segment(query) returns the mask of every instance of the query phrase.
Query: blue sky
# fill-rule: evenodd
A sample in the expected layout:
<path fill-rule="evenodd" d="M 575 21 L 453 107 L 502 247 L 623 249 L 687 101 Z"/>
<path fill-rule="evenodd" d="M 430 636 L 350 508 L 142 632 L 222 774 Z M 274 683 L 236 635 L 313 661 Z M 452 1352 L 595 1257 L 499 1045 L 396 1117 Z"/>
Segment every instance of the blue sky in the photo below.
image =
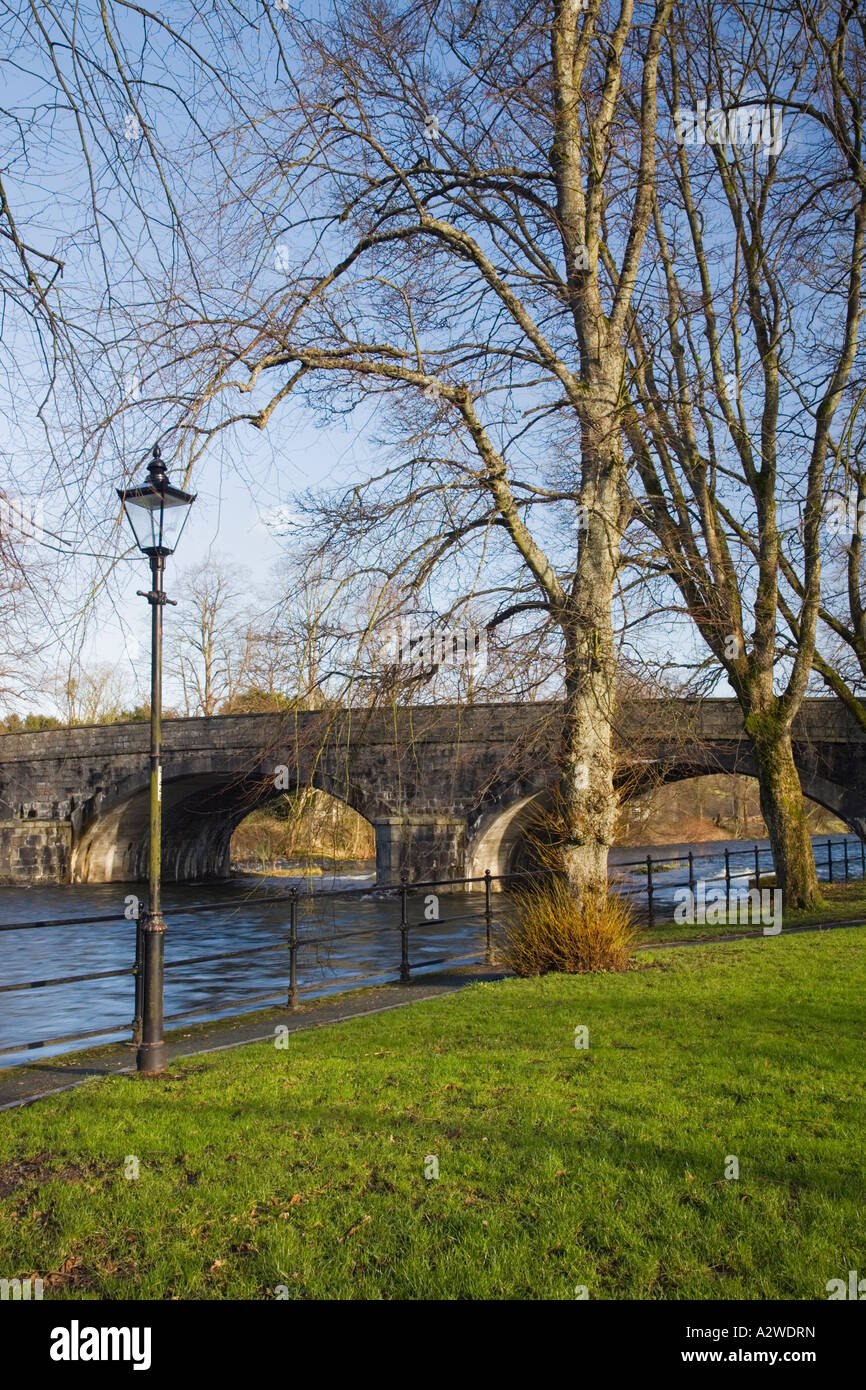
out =
<path fill-rule="evenodd" d="M 273 570 L 292 538 L 278 540 L 265 521 L 290 506 L 293 494 L 309 488 L 335 487 L 369 475 L 374 455 L 361 413 L 319 429 L 301 402 L 282 406 L 265 434 L 240 426 L 201 461 L 191 485 L 199 496 L 176 559 L 170 562 L 167 579 L 169 593 L 178 570 L 202 561 L 208 554 L 250 572 L 251 594 L 260 586 L 273 589 Z M 67 282 L 99 287 L 100 264 L 93 248 L 74 234 L 84 183 L 70 114 L 53 112 L 40 123 L 42 162 L 15 165 L 7 172 L 14 195 L 26 213 L 27 233 L 36 244 L 63 251 L 69 262 Z M 58 648 L 58 662 L 78 654 L 86 662 L 116 662 L 134 674 L 141 672 L 148 641 L 148 607 L 134 592 L 147 585 L 147 564 L 142 560 L 121 562 L 92 611 L 92 620 Z M 170 258 L 164 246 L 147 242 L 146 229 L 137 226 L 129 189 L 138 180 L 149 193 L 155 191 L 145 155 L 120 141 L 120 164 L 113 165 L 109 139 L 99 173 L 105 181 L 104 207 L 112 215 L 118 302 L 127 294 L 133 303 L 142 281 L 123 269 L 132 250 L 147 269 Z M 109 437 L 116 454 L 105 453 L 98 462 L 98 496 L 89 498 L 89 507 L 98 515 L 101 494 L 111 500 L 113 487 L 125 480 L 130 458 L 145 458 L 153 439 L 155 415 L 146 404 L 130 406 L 116 435 Z M 141 69 L 141 107 L 167 157 L 181 165 L 196 136 L 168 97 L 148 103 L 148 81 L 160 75 L 158 42 Z M 12 492 L 15 477 L 36 476 L 41 458 L 29 394 L 16 383 L 16 423 L 8 428 L 5 443 Z M 11 76 L 5 100 L 25 111 L 48 96 L 23 65 L 10 70 L 4 63 L 4 75 Z M 124 101 L 109 94 L 105 111 L 116 134 L 124 119 Z M 63 493 L 56 489 L 47 501 L 49 516 L 61 527 Z M 682 623 L 680 643 L 687 657 L 700 645 Z M 272 255 L 263 218 L 258 253 L 266 265 Z M 211 255 L 210 225 L 200 222 L 198 248 Z M 81 593 L 69 589 L 59 599 L 73 611 Z M 173 19 L 189 13 L 183 5 L 169 4 L 165 13 Z M 134 49 L 136 18 L 129 12 L 124 22 Z M 130 320 L 113 320 L 108 312 L 108 324 L 122 329 Z M 82 585 L 86 576 L 83 564 L 77 578 Z M 249 38 L 250 56 L 254 56 L 255 38 Z M 65 469 L 60 448 L 57 469 Z M 121 350 L 134 339 L 120 339 Z M 99 120 L 90 113 L 99 137 Z M 171 449 L 163 450 L 171 468 Z M 252 226 L 262 210 L 251 213 Z M 35 381 L 39 366 L 32 360 Z"/>

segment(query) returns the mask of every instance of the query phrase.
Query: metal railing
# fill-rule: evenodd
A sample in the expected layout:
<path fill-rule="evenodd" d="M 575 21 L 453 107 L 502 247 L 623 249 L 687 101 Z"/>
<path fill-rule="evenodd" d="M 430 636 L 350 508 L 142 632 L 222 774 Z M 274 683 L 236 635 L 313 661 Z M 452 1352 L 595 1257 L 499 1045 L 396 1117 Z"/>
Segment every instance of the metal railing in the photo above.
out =
<path fill-rule="evenodd" d="M 644 875 L 643 882 L 633 885 L 611 884 L 614 890 L 634 900 L 646 895 L 646 923 L 653 928 L 656 924 L 657 874 L 679 863 L 688 864 L 688 877 L 680 882 L 664 882 L 665 893 L 686 887 L 694 894 L 698 881 L 694 867 L 700 860 L 717 860 L 721 857 L 719 851 L 696 854 L 690 851 L 683 855 L 666 855 L 662 860 L 649 855 L 639 860 L 619 862 L 610 866 L 612 879 L 623 869 L 641 869 Z M 826 870 L 828 882 L 848 882 L 851 878 L 866 879 L 866 843 L 858 837 L 846 837 L 834 843 L 842 850 L 841 863 L 837 854 L 835 865 L 833 854 L 834 842 L 829 837 L 825 842 L 827 858 L 821 858 L 819 842 L 812 842 L 817 871 Z M 745 877 L 753 871 L 755 888 L 774 871 L 770 865 L 761 869 L 760 856 L 771 854 L 768 847 L 762 848 L 757 843 L 741 850 L 723 849 L 724 867 L 725 901 L 730 904 L 732 879 Z M 732 860 L 747 858 L 752 861 L 746 872 L 732 873 Z M 857 849 L 859 858 L 859 873 L 852 872 L 851 840 Z"/>
<path fill-rule="evenodd" d="M 165 962 L 165 970 L 282 952 L 288 952 L 287 982 L 278 990 L 207 1004 L 165 1017 L 166 1024 L 236 1009 L 242 1012 L 261 1004 L 284 998 L 288 1009 L 298 1008 L 301 994 L 319 987 L 319 983 L 298 986 L 299 955 L 309 946 L 321 947 L 355 938 L 399 930 L 399 966 L 395 963 L 395 982 L 409 983 L 412 971 L 446 964 L 469 963 L 477 959 L 492 960 L 493 909 L 492 894 L 494 882 L 527 875 L 494 876 L 488 871 L 481 877 L 410 881 L 404 873 L 399 884 L 376 885 L 303 894 L 296 885 L 285 893 L 251 896 L 232 906 L 232 912 L 255 907 L 286 904 L 287 934 L 280 940 L 234 950 L 195 955 Z M 130 1023 L 106 1023 L 99 1027 L 0 1047 L 0 1055 L 31 1051 L 129 1031 L 134 1045 L 141 1041 L 143 956 L 142 911 L 134 919 L 117 914 L 13 922 L 0 925 L 0 933 L 97 924 L 128 925 L 134 921 L 136 942 L 134 964 L 116 969 L 54 976 L 0 985 L 0 994 L 68 985 L 131 975 L 134 979 L 134 1013 Z M 335 933 L 302 935 L 299 930 L 299 905 L 306 899 L 316 903 L 373 894 L 384 901 L 398 897 L 401 918 L 397 927 L 376 925 Z M 450 925 L 467 925 L 473 921 L 484 922 L 484 945 L 461 955 L 447 955 L 412 963 L 408 952 L 412 928 L 437 928 Z M 436 916 L 418 924 L 409 921 L 409 905 L 412 895 L 438 888 L 470 888 L 484 886 L 484 905 L 479 914 L 464 910 L 451 917 Z M 327 990 L 377 981 L 386 983 L 392 980 L 387 969 L 328 979 Z M 224 902 L 184 906 L 177 911 L 185 917 L 227 911 Z"/>
<path fill-rule="evenodd" d="M 400 883 L 304 893 L 295 885 L 286 893 L 252 896 L 232 905 L 232 913 L 257 906 L 286 904 L 286 934 L 282 939 L 235 950 L 195 955 L 165 962 L 167 970 L 288 951 L 287 979 L 279 990 L 242 996 L 219 1003 L 210 1002 L 165 1017 L 165 1024 L 232 1011 L 244 1012 L 275 999 L 285 999 L 287 1009 L 297 1009 L 301 995 L 321 987 L 321 981 L 298 985 L 299 959 L 303 950 L 361 937 L 399 930 L 399 965 L 393 978 L 386 969 L 328 979 L 327 991 L 378 981 L 408 983 L 413 970 L 476 961 L 492 962 L 494 922 L 492 894 L 494 884 L 529 884 L 541 876 L 527 871 L 495 876 L 488 869 L 483 876 L 412 881 L 403 873 Z M 100 1027 L 0 1047 L 0 1055 L 26 1052 L 130 1031 L 133 1045 L 141 1040 L 143 936 L 141 919 L 114 914 L 14 922 L 0 925 L 0 933 L 72 926 L 136 924 L 135 960 L 131 965 L 115 969 L 62 975 L 0 985 L 0 994 L 47 988 L 127 976 L 134 977 L 133 1019 L 128 1023 L 105 1023 Z M 694 893 L 698 880 L 694 867 L 702 860 L 719 860 L 719 852 L 689 853 L 684 855 L 626 861 L 611 865 L 612 889 L 633 900 L 646 899 L 645 921 L 655 927 L 657 894 L 687 887 Z M 326 934 L 302 935 L 298 927 L 301 902 L 317 903 L 372 894 L 384 901 L 397 897 L 401 917 L 396 927 L 380 924 Z M 483 946 L 461 955 L 447 955 L 412 963 L 409 956 L 412 930 L 466 925 L 483 922 Z M 410 922 L 409 907 L 412 897 L 439 888 L 475 890 L 483 886 L 485 904 L 478 914 L 464 909 L 449 917 L 436 916 L 419 923 Z M 848 837 L 835 843 L 843 851 L 834 863 L 833 840 L 826 840 L 826 860 L 816 852 L 816 867 L 826 870 L 828 882 L 866 878 L 866 845 L 856 837 L 850 837 L 859 849 L 859 873 L 853 873 Z M 746 857 L 753 861 L 756 887 L 769 870 L 760 868 L 760 855 L 770 853 L 756 844 L 746 850 L 723 849 L 726 898 L 730 902 L 732 881 L 753 871 L 732 872 L 732 860 Z M 225 902 L 179 907 L 184 918 L 227 911 Z M 657 876 L 679 862 L 688 865 L 688 877 L 681 882 L 657 884 Z M 617 874 L 628 869 L 641 869 L 641 882 L 629 885 L 615 882 Z"/>

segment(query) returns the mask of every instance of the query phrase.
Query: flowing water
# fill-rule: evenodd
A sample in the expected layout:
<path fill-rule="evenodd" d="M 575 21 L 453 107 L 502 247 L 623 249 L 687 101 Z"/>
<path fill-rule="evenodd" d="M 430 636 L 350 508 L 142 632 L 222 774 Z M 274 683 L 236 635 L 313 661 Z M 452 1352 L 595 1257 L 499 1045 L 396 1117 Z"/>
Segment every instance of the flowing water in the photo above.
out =
<path fill-rule="evenodd" d="M 617 847 L 610 851 L 609 865 L 612 882 L 634 897 L 636 903 L 645 908 L 647 879 L 646 860 L 649 854 L 653 861 L 652 881 L 656 918 L 670 918 L 675 904 L 675 890 L 689 882 L 689 852 L 694 856 L 693 868 L 694 880 L 724 887 L 726 876 L 725 850 L 729 851 L 728 865 L 732 889 L 747 888 L 750 880 L 754 885 L 757 870 L 761 876 L 774 873 L 769 840 L 657 845 L 645 848 Z M 845 845 L 847 841 L 848 878 L 866 877 L 866 849 L 856 837 L 840 833 L 828 836 L 814 836 L 812 840 L 819 881 L 839 881 L 845 878 Z"/>
<path fill-rule="evenodd" d="M 166 1017 L 189 1014 L 197 1021 L 244 1009 L 243 996 L 280 992 L 270 1003 L 277 1005 L 287 992 L 290 906 L 285 897 L 293 883 L 299 888 L 298 935 L 304 944 L 297 957 L 301 999 L 331 992 L 348 977 L 371 977 L 368 983 L 395 978 L 400 968 L 401 946 L 399 897 L 374 891 L 375 864 L 361 861 L 320 877 L 240 877 L 218 884 L 171 884 L 164 886 Z M 142 893 L 142 885 L 113 883 L 69 886 L 0 887 L 0 924 L 79 917 L 80 924 L 0 932 L 0 984 L 128 968 L 134 963 L 136 923 L 123 917 L 126 896 Z M 105 1032 L 76 1045 L 90 1046 L 124 1035 L 132 1018 L 134 989 L 131 975 L 61 984 L 42 989 L 0 993 L 0 1048 L 90 1030 L 105 1023 Z M 432 907 L 419 892 L 409 897 L 410 959 L 413 968 L 430 968 L 439 958 L 479 954 L 485 946 L 484 895 L 476 892 L 441 895 L 438 922 L 424 919 Z M 0 1067 L 70 1050 L 72 1043 L 0 1055 Z M 274 945 L 274 951 L 227 960 L 175 965 L 187 959 Z M 88 922 L 83 918 L 115 914 L 111 922 Z M 191 911 L 211 903 L 213 911 Z"/>

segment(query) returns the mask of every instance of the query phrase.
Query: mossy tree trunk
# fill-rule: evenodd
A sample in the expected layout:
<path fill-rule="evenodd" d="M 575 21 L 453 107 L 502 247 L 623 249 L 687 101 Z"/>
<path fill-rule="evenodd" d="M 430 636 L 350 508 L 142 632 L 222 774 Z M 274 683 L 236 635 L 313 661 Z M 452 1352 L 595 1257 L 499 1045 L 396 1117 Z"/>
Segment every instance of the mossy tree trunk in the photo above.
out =
<path fill-rule="evenodd" d="M 821 899 L 806 811 L 806 806 L 793 754 L 790 725 L 774 713 L 751 713 L 746 720 L 746 728 L 752 740 L 759 786 L 761 808 L 771 845 L 777 885 L 782 891 L 784 908 L 805 908 L 815 906 Z"/>
<path fill-rule="evenodd" d="M 277 370 L 277 388 L 249 420 L 261 430 L 295 385 L 335 373 L 373 400 L 391 396 L 406 444 L 404 461 L 322 504 L 321 557 L 346 548 L 367 585 L 373 544 L 383 544 L 374 573 L 416 604 L 450 556 L 473 556 L 476 539 L 509 541 L 508 597 L 493 611 L 493 630 L 535 609 L 541 638 L 562 639 L 567 706 L 560 750 L 561 857 L 570 886 L 582 899 L 607 893 L 606 869 L 616 812 L 611 749 L 615 669 L 612 610 L 628 499 L 622 431 L 627 402 L 625 361 L 654 194 L 658 115 L 655 78 L 674 0 L 659 0 L 638 14 L 630 0 L 610 16 L 597 0 L 554 0 L 539 30 L 536 17 L 481 6 L 460 40 L 477 46 L 477 59 L 467 59 L 466 146 L 454 118 L 440 146 L 417 158 L 430 88 L 405 87 L 406 160 L 391 140 L 370 133 L 391 129 L 390 73 L 404 71 L 407 42 L 425 54 L 430 30 L 423 8 L 411 20 L 386 5 L 372 35 L 365 20 L 337 27 L 285 19 L 309 57 L 281 131 L 280 146 L 309 149 L 309 128 L 317 133 L 307 166 L 300 155 L 295 199 L 317 204 L 308 225 L 317 228 L 321 206 L 341 206 L 338 260 L 316 235 L 316 255 L 302 255 L 271 326 L 254 325 L 245 369 L 262 383 Z M 501 142 L 485 116 L 478 127 L 474 114 L 479 71 L 491 96 L 517 122 Z M 549 486 L 523 436 L 531 424 L 561 451 Z M 576 552 L 551 533 L 549 503 L 570 504 Z M 530 163 L 546 147 L 547 168 L 514 167 L 513 149 L 523 149 Z M 638 167 L 626 182 L 616 175 L 626 144 Z M 525 426 L 515 424 L 513 392 L 523 391 Z M 457 111 L 461 77 L 455 64 L 449 106 Z M 281 155 L 271 166 L 278 187 L 286 177 Z M 506 83 L 494 93 L 499 49 Z M 512 95 L 519 87 L 529 105 L 517 111 Z M 495 558 L 488 593 L 501 589 Z M 422 413 L 405 413 L 413 391 Z M 526 145 L 529 125 L 544 144 Z"/>
<path fill-rule="evenodd" d="M 583 81 L 592 48 L 596 10 L 587 20 L 585 0 L 558 0 L 553 9 L 551 39 L 554 139 L 550 157 L 566 277 L 565 300 L 573 317 L 581 378 L 571 397 L 580 422 L 580 484 L 578 502 L 578 556 L 573 577 L 548 590 L 551 612 L 562 632 L 565 652 L 565 710 L 560 753 L 560 857 L 568 882 L 577 898 L 597 900 L 607 895 L 607 858 L 616 823 L 617 799 L 614 788 L 612 743 L 616 669 L 612 613 L 621 546 L 630 508 L 623 436 L 627 344 L 632 301 L 641 253 L 652 215 L 657 111 L 656 84 L 660 47 L 673 8 L 669 0 L 659 0 L 642 41 L 644 60 L 639 116 L 640 140 L 639 168 L 626 245 L 612 298 L 606 302 L 598 272 L 608 234 L 604 222 L 605 165 L 619 137 L 614 117 L 622 76 L 622 57 L 632 20 L 632 6 L 625 6 L 605 46 L 605 79 L 602 99 L 592 120 Z"/>

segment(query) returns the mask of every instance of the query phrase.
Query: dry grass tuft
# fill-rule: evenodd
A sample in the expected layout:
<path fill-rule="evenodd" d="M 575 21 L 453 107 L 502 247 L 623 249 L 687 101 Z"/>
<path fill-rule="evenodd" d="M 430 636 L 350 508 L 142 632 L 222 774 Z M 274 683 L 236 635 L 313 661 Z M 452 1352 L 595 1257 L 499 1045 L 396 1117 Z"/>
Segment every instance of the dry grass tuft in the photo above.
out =
<path fill-rule="evenodd" d="M 517 975 L 527 977 L 553 972 L 584 973 L 601 971 L 620 972 L 628 970 L 633 945 L 638 935 L 631 907 L 624 899 L 615 896 L 578 902 L 563 879 L 553 879 L 542 886 L 514 892 L 516 923 L 506 934 L 503 952 L 505 961 Z"/>

